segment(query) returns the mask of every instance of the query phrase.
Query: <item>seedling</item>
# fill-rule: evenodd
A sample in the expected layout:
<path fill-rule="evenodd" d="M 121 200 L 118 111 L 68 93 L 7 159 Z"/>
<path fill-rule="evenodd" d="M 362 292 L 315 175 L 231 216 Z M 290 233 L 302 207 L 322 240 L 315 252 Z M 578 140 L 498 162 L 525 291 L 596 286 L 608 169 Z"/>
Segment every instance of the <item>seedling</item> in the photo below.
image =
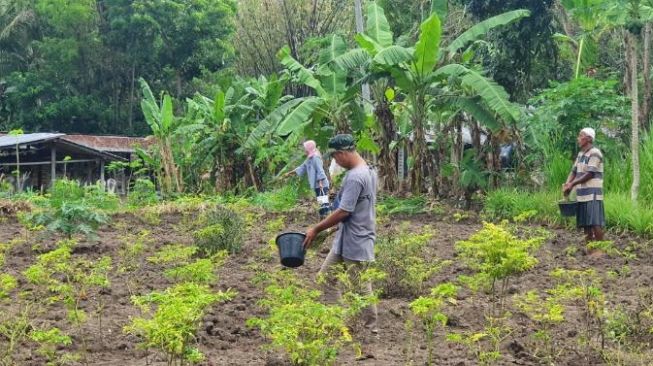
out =
<path fill-rule="evenodd" d="M 456 286 L 450 283 L 444 283 L 432 289 L 430 296 L 422 296 L 413 301 L 409 305 L 413 315 L 420 321 L 426 338 L 427 352 L 427 365 L 433 365 L 433 349 L 435 336 L 438 329 L 445 329 L 449 317 L 443 313 L 443 309 L 447 304 L 456 305 L 456 295 L 458 290 Z M 410 321 L 412 325 L 412 320 L 408 320 Z"/>
<path fill-rule="evenodd" d="M 501 345 L 512 333 L 512 329 L 507 326 L 503 318 L 486 317 L 486 325 L 483 330 L 479 332 L 451 333 L 447 335 L 447 341 L 454 343 L 462 344 L 467 347 L 468 351 L 477 359 L 480 365 L 496 365 L 502 356 L 500 351 Z"/>
<path fill-rule="evenodd" d="M 75 361 L 79 358 L 69 353 L 61 353 L 57 351 L 58 347 L 63 346 L 69 346 L 72 344 L 72 340 L 70 336 L 66 335 L 58 328 L 54 327 L 46 330 L 33 330 L 30 334 L 30 339 L 38 344 L 39 346 L 37 353 L 45 357 L 48 362 L 48 365 L 63 365 L 70 361 Z"/>
<path fill-rule="evenodd" d="M 170 244 L 163 247 L 152 256 L 148 257 L 147 260 L 152 263 L 160 265 L 177 264 L 184 264 L 188 263 L 190 259 L 198 250 L 198 248 L 194 246 L 188 246 L 181 244 Z"/>

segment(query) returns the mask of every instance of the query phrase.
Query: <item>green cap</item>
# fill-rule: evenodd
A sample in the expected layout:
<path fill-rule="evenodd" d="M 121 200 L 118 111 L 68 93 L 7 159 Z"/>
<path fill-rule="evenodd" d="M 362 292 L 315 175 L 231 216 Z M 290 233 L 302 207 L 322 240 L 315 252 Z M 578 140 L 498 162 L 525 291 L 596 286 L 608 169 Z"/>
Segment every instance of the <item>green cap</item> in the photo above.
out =
<path fill-rule="evenodd" d="M 329 139 L 328 143 L 328 147 L 327 156 L 331 156 L 334 152 L 339 151 L 353 151 L 355 148 L 355 142 L 353 136 L 349 134 L 339 134 Z"/>

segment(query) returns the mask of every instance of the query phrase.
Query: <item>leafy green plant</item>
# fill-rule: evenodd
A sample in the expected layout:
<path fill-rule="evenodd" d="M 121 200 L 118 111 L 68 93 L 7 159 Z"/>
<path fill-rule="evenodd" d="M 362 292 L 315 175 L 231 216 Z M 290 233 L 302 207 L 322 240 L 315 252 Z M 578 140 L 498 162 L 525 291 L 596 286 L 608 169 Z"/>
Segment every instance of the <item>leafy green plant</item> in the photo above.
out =
<path fill-rule="evenodd" d="M 175 281 L 182 282 L 186 282 L 209 285 L 217 281 L 217 277 L 214 273 L 217 267 L 221 266 L 225 261 L 227 257 L 227 253 L 224 251 L 214 254 L 212 257 L 199 259 L 193 262 L 169 269 L 164 272 L 165 276 Z"/>
<path fill-rule="evenodd" d="M 19 308 L 13 311 L 9 310 L 0 313 L 0 365 L 9 365 L 18 364 L 14 357 L 16 352 L 20 350 L 23 343 L 28 337 L 28 335 L 33 326 L 32 322 L 38 312 L 36 304 L 28 300 L 18 300 Z"/>
<path fill-rule="evenodd" d="M 523 295 L 519 295 L 515 297 L 515 303 L 516 307 L 530 318 L 536 325 L 536 330 L 533 336 L 534 344 L 533 351 L 533 355 L 548 364 L 554 364 L 557 358 L 562 352 L 555 340 L 552 331 L 555 327 L 565 321 L 564 314 L 565 310 L 559 298 L 555 296 L 542 297 L 536 291 L 532 290 Z"/>
<path fill-rule="evenodd" d="M 570 270 L 558 268 L 551 272 L 551 275 L 556 282 L 556 287 L 550 291 L 552 295 L 558 298 L 564 303 L 570 303 L 580 305 L 582 313 L 582 323 L 583 325 L 581 342 L 585 344 L 587 355 L 591 352 L 593 339 L 599 338 L 602 349 L 605 343 L 605 337 L 604 328 L 606 312 L 605 308 L 606 302 L 605 295 L 601 288 L 601 279 L 594 269 L 580 270 Z"/>
<path fill-rule="evenodd" d="M 67 364 L 67 361 L 74 361 L 78 358 L 68 353 L 62 353 L 58 352 L 58 347 L 63 346 L 70 346 L 72 343 L 72 338 L 69 336 L 64 334 L 59 328 L 54 327 L 46 330 L 34 330 L 30 332 L 30 339 L 39 345 L 37 352 L 47 359 L 49 365 L 62 365 Z"/>
<path fill-rule="evenodd" d="M 0 300 L 6 299 L 14 289 L 16 289 L 18 285 L 17 279 L 13 276 L 9 274 L 5 273 L 0 273 Z"/>
<path fill-rule="evenodd" d="M 152 263 L 161 265 L 172 264 L 186 264 L 194 254 L 198 252 L 198 248 L 194 246 L 189 246 L 181 244 L 169 244 L 164 246 L 152 256 L 148 257 L 147 260 Z"/>
<path fill-rule="evenodd" d="M 104 206 L 105 199 L 103 194 L 99 194 L 94 190 L 86 190 L 80 186 L 77 182 L 65 180 L 58 180 L 52 190 L 48 199 L 45 203 L 45 207 L 28 216 L 30 221 L 37 225 L 42 225 L 51 231 L 62 232 L 69 240 L 76 234 L 83 234 L 90 238 L 94 237 L 96 231 L 100 225 L 108 223 L 109 219 L 106 213 L 97 208 L 99 206 Z"/>
<path fill-rule="evenodd" d="M 39 288 L 42 294 L 50 293 L 55 295 L 48 297 L 44 297 L 43 301 L 54 302 L 62 302 L 66 308 L 69 322 L 76 328 L 82 341 L 84 350 L 88 349 L 84 328 L 88 315 L 82 308 L 82 303 L 87 300 L 94 293 L 98 294 L 101 289 L 109 287 L 108 273 L 112 270 L 111 257 L 106 256 L 94 261 L 78 257 L 72 255 L 72 249 L 76 243 L 72 241 L 64 241 L 59 243 L 57 249 L 39 256 L 36 263 L 23 272 L 28 281 Z M 98 327 L 99 334 L 101 339 L 103 332 L 103 313 L 104 307 L 101 296 L 97 296 L 98 300 L 96 308 L 99 322 Z"/>
<path fill-rule="evenodd" d="M 214 292 L 208 286 L 195 283 L 182 283 L 160 292 L 154 292 L 147 295 L 132 297 L 133 303 L 140 308 L 143 313 L 150 316 L 132 318 L 130 324 L 123 329 L 125 333 L 137 335 L 142 338 L 142 348 L 157 350 L 165 355 L 167 366 L 199 363 L 205 358 L 195 345 L 197 331 L 206 312 L 212 305 L 232 299 L 236 294 L 232 290 Z"/>
<path fill-rule="evenodd" d="M 266 318 L 252 318 L 247 320 L 247 326 L 259 328 L 262 334 L 271 341 L 269 348 L 281 350 L 287 354 L 293 364 L 300 365 L 333 365 L 340 349 L 347 345 L 353 344 L 352 337 L 346 325 L 347 311 L 343 307 L 326 305 L 319 302 L 320 291 L 306 289 L 299 279 L 290 271 L 282 271 L 266 277 L 266 282 L 270 283 L 265 290 L 265 298 L 258 303 L 269 312 Z"/>
<path fill-rule="evenodd" d="M 202 216 L 202 220 L 206 223 L 206 226 L 194 232 L 193 236 L 200 253 L 207 255 L 212 255 L 219 251 L 225 250 L 231 253 L 235 253 L 239 251 L 241 247 L 243 239 L 243 232 L 244 222 L 236 212 L 225 207 L 219 206 L 207 212 Z"/>
<path fill-rule="evenodd" d="M 135 181 L 133 188 L 130 191 L 128 197 L 128 202 L 129 206 L 134 207 L 142 207 L 151 205 L 156 204 L 159 200 L 154 183 L 148 179 L 140 178 Z"/>
<path fill-rule="evenodd" d="M 586 246 L 588 251 L 597 250 L 601 251 L 605 253 L 610 256 L 619 256 L 621 253 L 618 248 L 616 248 L 613 241 L 595 241 L 589 242 Z"/>
<path fill-rule="evenodd" d="M 505 339 L 509 337 L 512 332 L 511 328 L 507 326 L 504 318 L 500 318 L 486 317 L 486 326 L 480 331 L 476 332 L 472 331 L 463 333 L 451 333 L 447 334 L 447 341 L 454 343 L 463 344 L 468 350 L 478 361 L 480 365 L 495 365 L 502 358 L 501 349 L 501 345 Z"/>
<path fill-rule="evenodd" d="M 456 305 L 457 287 L 450 283 L 443 283 L 432 289 L 430 296 L 422 296 L 412 301 L 409 305 L 411 311 L 414 317 L 418 319 L 421 324 L 426 338 L 427 356 L 427 364 L 432 366 L 433 358 L 433 349 L 436 333 L 438 329 L 445 329 L 448 319 L 447 315 L 443 313 L 445 305 L 449 304 Z"/>
<path fill-rule="evenodd" d="M 376 266 L 387 275 L 384 285 L 384 293 L 389 294 L 406 294 L 417 295 L 421 294 L 427 281 L 445 266 L 449 265 L 451 261 L 442 261 L 434 256 L 425 256 L 424 252 L 434 233 L 430 227 L 425 227 L 421 233 L 409 227 L 409 223 L 403 223 L 395 234 L 382 237 L 375 246 Z"/>
<path fill-rule="evenodd" d="M 136 234 L 127 235 L 121 239 L 121 246 L 118 253 L 121 261 L 118 268 L 119 272 L 131 272 L 137 270 L 141 265 L 143 254 L 146 250 L 146 249 L 152 245 L 153 241 L 151 237 L 151 232 L 147 230 L 142 230 Z"/>
<path fill-rule="evenodd" d="M 492 294 L 496 294 L 496 286 L 498 281 L 502 282 L 498 292 L 502 300 L 510 278 L 534 267 L 539 261 L 532 255 L 544 241 L 544 237 L 534 237 L 527 239 L 520 239 L 511 233 L 506 227 L 485 222 L 482 229 L 471 236 L 468 240 L 457 242 L 455 248 L 460 258 L 477 273 L 471 277 L 465 276 L 460 277 L 461 281 L 466 282 L 472 289 L 489 288 Z"/>

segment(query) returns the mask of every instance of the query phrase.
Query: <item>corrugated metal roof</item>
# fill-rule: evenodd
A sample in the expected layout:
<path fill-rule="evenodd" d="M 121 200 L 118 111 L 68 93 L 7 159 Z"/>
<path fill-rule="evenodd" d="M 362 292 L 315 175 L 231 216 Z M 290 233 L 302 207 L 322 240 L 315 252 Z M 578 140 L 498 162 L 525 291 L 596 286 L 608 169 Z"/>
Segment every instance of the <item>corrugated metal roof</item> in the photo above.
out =
<path fill-rule="evenodd" d="M 98 150 L 108 152 L 129 153 L 134 152 L 136 147 L 146 147 L 148 143 L 145 138 L 120 136 L 106 136 L 84 135 L 64 135 L 62 139 L 82 145 Z"/>
<path fill-rule="evenodd" d="M 9 135 L 0 136 L 0 148 L 12 146 L 39 142 L 43 142 L 58 138 L 65 135 L 60 133 L 35 133 L 31 134 L 26 134 L 13 136 Z"/>

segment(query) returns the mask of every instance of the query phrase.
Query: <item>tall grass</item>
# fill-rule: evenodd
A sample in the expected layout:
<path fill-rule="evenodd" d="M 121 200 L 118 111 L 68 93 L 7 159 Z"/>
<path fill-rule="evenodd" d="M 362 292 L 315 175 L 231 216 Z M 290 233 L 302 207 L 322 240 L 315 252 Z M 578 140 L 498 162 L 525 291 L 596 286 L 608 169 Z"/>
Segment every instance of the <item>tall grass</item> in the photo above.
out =
<path fill-rule="evenodd" d="M 560 197 L 559 191 L 549 191 L 531 192 L 514 189 L 502 189 L 488 193 L 485 202 L 484 215 L 491 220 L 511 219 L 527 211 L 536 211 L 536 218 L 540 221 L 552 224 L 571 224 L 575 219 L 566 220 L 561 217 L 557 204 Z M 606 195 L 604 203 L 605 207 L 606 224 L 609 229 L 622 232 L 627 231 L 653 239 L 653 205 L 645 203 L 635 203 L 631 201 L 629 193 L 622 193 L 614 192 Z"/>

